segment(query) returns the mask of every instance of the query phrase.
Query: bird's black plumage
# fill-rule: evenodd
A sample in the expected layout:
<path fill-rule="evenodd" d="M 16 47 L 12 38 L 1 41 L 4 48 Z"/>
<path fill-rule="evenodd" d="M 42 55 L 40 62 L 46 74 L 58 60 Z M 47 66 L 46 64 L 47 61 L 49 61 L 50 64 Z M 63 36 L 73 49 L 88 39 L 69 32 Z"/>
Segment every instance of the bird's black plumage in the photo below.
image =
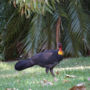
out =
<path fill-rule="evenodd" d="M 16 63 L 15 68 L 15 69 L 19 71 L 33 66 L 35 65 L 39 65 L 39 66 L 47 68 L 46 69 L 46 73 L 48 73 L 49 69 L 51 73 L 54 77 L 55 76 L 53 72 L 53 68 L 63 59 L 63 56 L 58 54 L 58 51 L 60 50 L 47 50 L 47 51 L 39 53 L 33 56 L 29 59 L 25 60 L 22 60 Z"/>

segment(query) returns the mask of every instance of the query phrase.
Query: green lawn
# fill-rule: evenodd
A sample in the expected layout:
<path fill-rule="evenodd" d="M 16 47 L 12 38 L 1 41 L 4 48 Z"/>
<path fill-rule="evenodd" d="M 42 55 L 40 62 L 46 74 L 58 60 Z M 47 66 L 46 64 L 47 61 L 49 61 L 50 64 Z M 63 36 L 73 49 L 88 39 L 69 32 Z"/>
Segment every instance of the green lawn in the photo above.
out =
<path fill-rule="evenodd" d="M 80 57 L 82 58 L 77 58 L 65 59 L 62 61 L 61 62 L 54 70 L 54 71 L 56 75 L 56 78 L 59 80 L 55 82 L 53 77 L 52 77 L 50 73 L 48 74 L 46 74 L 44 68 L 38 67 L 40 66 L 35 66 L 33 67 L 20 72 L 18 72 L 14 70 L 14 66 L 16 62 L 7 62 L 9 63 L 4 62 L 0 62 L 0 90 L 31 90 L 29 89 L 34 90 L 68 90 L 72 87 L 80 83 L 85 83 L 85 85 L 87 89 L 88 90 L 90 90 L 90 81 L 88 81 L 88 79 L 90 76 L 90 57 Z M 54 85 L 42 85 L 41 81 L 44 84 L 45 79 L 46 80 L 49 82 L 53 82 L 51 83 Z M 67 73 L 69 75 L 74 75 L 77 77 L 73 78 L 66 78 Z M 58 70 L 59 74 L 56 74 L 56 73 Z M 12 89 L 13 88 L 15 89 Z"/>

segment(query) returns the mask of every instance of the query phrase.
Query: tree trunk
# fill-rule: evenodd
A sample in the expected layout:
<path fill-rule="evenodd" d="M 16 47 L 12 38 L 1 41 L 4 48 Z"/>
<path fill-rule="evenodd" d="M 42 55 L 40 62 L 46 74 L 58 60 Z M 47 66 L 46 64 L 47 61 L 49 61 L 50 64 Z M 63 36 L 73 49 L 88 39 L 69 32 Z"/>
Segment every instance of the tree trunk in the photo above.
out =
<path fill-rule="evenodd" d="M 60 34 L 60 28 L 61 22 L 61 18 L 59 17 L 57 21 L 56 28 L 56 40 L 57 50 L 58 48 L 58 43 L 61 41 L 59 40 L 61 35 Z"/>

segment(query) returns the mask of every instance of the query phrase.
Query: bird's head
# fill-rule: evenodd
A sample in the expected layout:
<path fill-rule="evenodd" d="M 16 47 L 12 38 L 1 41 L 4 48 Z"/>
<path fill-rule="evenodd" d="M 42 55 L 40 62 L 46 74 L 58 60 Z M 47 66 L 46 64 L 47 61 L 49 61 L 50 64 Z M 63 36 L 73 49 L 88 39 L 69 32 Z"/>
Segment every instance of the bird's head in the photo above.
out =
<path fill-rule="evenodd" d="M 62 44 L 60 43 L 58 43 L 59 50 L 58 51 L 58 55 L 63 55 Z"/>

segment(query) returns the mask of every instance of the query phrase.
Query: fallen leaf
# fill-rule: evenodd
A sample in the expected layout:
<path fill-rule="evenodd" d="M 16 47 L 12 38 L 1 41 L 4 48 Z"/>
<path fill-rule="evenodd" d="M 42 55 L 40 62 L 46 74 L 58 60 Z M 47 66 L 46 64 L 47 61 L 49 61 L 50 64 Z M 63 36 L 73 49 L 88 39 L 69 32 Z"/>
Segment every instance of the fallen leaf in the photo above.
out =
<path fill-rule="evenodd" d="M 71 81 L 68 80 L 63 80 L 63 83 L 67 83 Z"/>
<path fill-rule="evenodd" d="M 77 85 L 72 87 L 70 90 L 86 90 L 86 88 L 84 84 L 85 83 L 79 83 L 81 84 L 77 84 Z"/>
<path fill-rule="evenodd" d="M 6 88 L 6 90 L 11 90 L 11 88 Z"/>
<path fill-rule="evenodd" d="M 18 83 L 21 81 L 19 80 L 15 81 Z"/>
<path fill-rule="evenodd" d="M 48 81 L 44 79 L 45 80 L 41 81 L 41 84 L 44 86 L 53 85 L 53 83 Z"/>
<path fill-rule="evenodd" d="M 31 88 L 28 90 L 33 90 Z"/>
<path fill-rule="evenodd" d="M 76 76 L 74 75 L 69 75 L 67 74 L 65 78 L 76 78 Z"/>
<path fill-rule="evenodd" d="M 75 86 L 84 86 L 86 84 L 84 83 L 80 83 Z"/>
<path fill-rule="evenodd" d="M 6 90 L 19 90 L 16 88 L 6 88 Z"/>
<path fill-rule="evenodd" d="M 44 79 L 43 82 L 45 83 L 49 82 L 48 81 Z"/>
<path fill-rule="evenodd" d="M 53 83 L 51 82 L 46 83 L 49 85 L 53 85 Z"/>

